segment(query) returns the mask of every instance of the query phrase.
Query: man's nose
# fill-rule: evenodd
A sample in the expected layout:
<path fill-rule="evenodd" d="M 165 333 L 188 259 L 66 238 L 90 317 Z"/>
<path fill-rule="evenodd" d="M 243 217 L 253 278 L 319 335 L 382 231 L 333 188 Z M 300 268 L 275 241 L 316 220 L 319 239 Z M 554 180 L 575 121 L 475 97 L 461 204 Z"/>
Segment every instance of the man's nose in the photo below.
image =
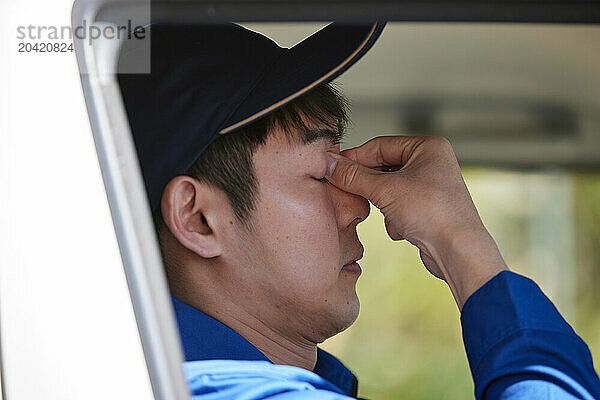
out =
<path fill-rule="evenodd" d="M 332 199 L 335 205 L 338 222 L 340 226 L 345 227 L 352 224 L 356 225 L 367 218 L 370 212 L 369 202 L 364 198 L 358 195 L 357 195 L 343 191 L 332 185 L 329 186 L 332 192 Z"/>

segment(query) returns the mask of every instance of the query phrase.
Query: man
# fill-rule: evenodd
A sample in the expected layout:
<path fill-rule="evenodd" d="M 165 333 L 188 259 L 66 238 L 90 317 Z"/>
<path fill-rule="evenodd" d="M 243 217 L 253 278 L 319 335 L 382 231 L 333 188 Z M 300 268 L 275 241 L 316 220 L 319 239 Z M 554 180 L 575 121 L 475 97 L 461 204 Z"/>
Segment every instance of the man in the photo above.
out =
<path fill-rule="evenodd" d="M 120 75 L 120 81 L 149 195 L 185 353 L 190 386 L 194 394 L 225 398 L 339 398 L 357 395 L 357 379 L 334 357 L 317 348 L 319 343 L 349 327 L 358 315 L 359 303 L 355 290 L 363 250 L 356 234 L 356 226 L 369 215 L 368 199 L 385 214 L 387 231 L 394 240 L 406 239 L 418 247 L 427 270 L 448 283 L 462 314 L 466 348 L 476 384 L 476 397 L 494 398 L 545 394 L 559 398 L 578 398 L 600 393 L 588 349 L 531 281 L 510 272 L 480 219 L 463 182 L 456 159 L 447 141 L 433 137 L 380 137 L 340 155 L 339 143 L 347 121 L 345 100 L 327 83 L 357 60 L 375 40 L 383 27 L 377 24 L 366 26 L 330 26 L 287 52 L 263 37 L 239 27 L 152 27 L 152 75 Z M 133 48 L 124 48 L 121 63 L 136 54 Z"/>
<path fill-rule="evenodd" d="M 196 314 L 186 304 L 204 312 L 236 331 L 273 362 L 313 370 L 317 361 L 317 344 L 347 328 L 358 316 L 359 305 L 355 290 L 360 268 L 355 262 L 362 257 L 363 250 L 356 233 L 356 227 L 369 213 L 368 202 L 363 198 L 335 188 L 324 179 L 327 166 L 327 151 L 339 152 L 339 143 L 345 121 L 344 100 L 328 85 L 317 88 L 280 110 L 233 135 L 220 137 L 203 153 L 187 174 L 172 179 L 164 189 L 161 205 L 162 218 L 158 218 L 158 232 L 169 282 L 178 315 Z M 187 359 L 207 358 L 196 353 L 206 335 L 198 336 L 198 327 L 185 317 L 180 322 Z M 196 346 L 186 346 L 186 341 L 196 341 Z M 233 149 L 245 147 L 238 152 Z"/>

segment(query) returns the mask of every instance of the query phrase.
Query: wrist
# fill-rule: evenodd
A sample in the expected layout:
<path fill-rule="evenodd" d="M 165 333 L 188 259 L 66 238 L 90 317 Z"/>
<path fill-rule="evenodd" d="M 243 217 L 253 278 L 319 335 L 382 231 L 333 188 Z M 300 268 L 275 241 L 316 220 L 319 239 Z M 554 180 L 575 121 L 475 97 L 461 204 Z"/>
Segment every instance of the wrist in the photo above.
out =
<path fill-rule="evenodd" d="M 499 273 L 508 268 L 495 242 L 483 224 L 481 227 L 448 235 L 434 246 L 434 258 L 442 271 L 445 280 L 449 286 L 458 306 L 461 310 L 465 302 L 474 292 Z"/>

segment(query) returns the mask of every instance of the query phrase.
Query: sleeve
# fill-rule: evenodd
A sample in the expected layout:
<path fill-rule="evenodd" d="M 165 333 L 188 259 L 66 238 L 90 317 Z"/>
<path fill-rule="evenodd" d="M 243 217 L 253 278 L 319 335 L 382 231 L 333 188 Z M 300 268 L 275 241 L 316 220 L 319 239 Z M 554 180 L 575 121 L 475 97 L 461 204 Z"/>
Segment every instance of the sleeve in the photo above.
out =
<path fill-rule="evenodd" d="M 465 347 L 475 386 L 476 399 L 496 400 L 545 399 L 600 399 L 600 382 L 594 368 L 591 355 L 587 346 L 560 314 L 552 303 L 532 280 L 509 271 L 502 271 L 469 297 L 462 310 L 461 320 Z"/>

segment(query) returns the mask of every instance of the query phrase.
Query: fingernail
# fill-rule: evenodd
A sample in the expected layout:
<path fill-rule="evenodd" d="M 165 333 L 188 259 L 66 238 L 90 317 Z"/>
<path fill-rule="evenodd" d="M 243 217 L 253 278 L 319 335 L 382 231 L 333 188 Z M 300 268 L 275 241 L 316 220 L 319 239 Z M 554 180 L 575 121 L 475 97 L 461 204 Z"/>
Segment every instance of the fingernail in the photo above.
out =
<path fill-rule="evenodd" d="M 335 158 L 334 158 L 333 154 L 332 154 L 328 152 L 327 155 L 327 167 L 326 176 L 330 176 L 332 175 L 334 170 L 337 163 L 337 159 Z"/>

